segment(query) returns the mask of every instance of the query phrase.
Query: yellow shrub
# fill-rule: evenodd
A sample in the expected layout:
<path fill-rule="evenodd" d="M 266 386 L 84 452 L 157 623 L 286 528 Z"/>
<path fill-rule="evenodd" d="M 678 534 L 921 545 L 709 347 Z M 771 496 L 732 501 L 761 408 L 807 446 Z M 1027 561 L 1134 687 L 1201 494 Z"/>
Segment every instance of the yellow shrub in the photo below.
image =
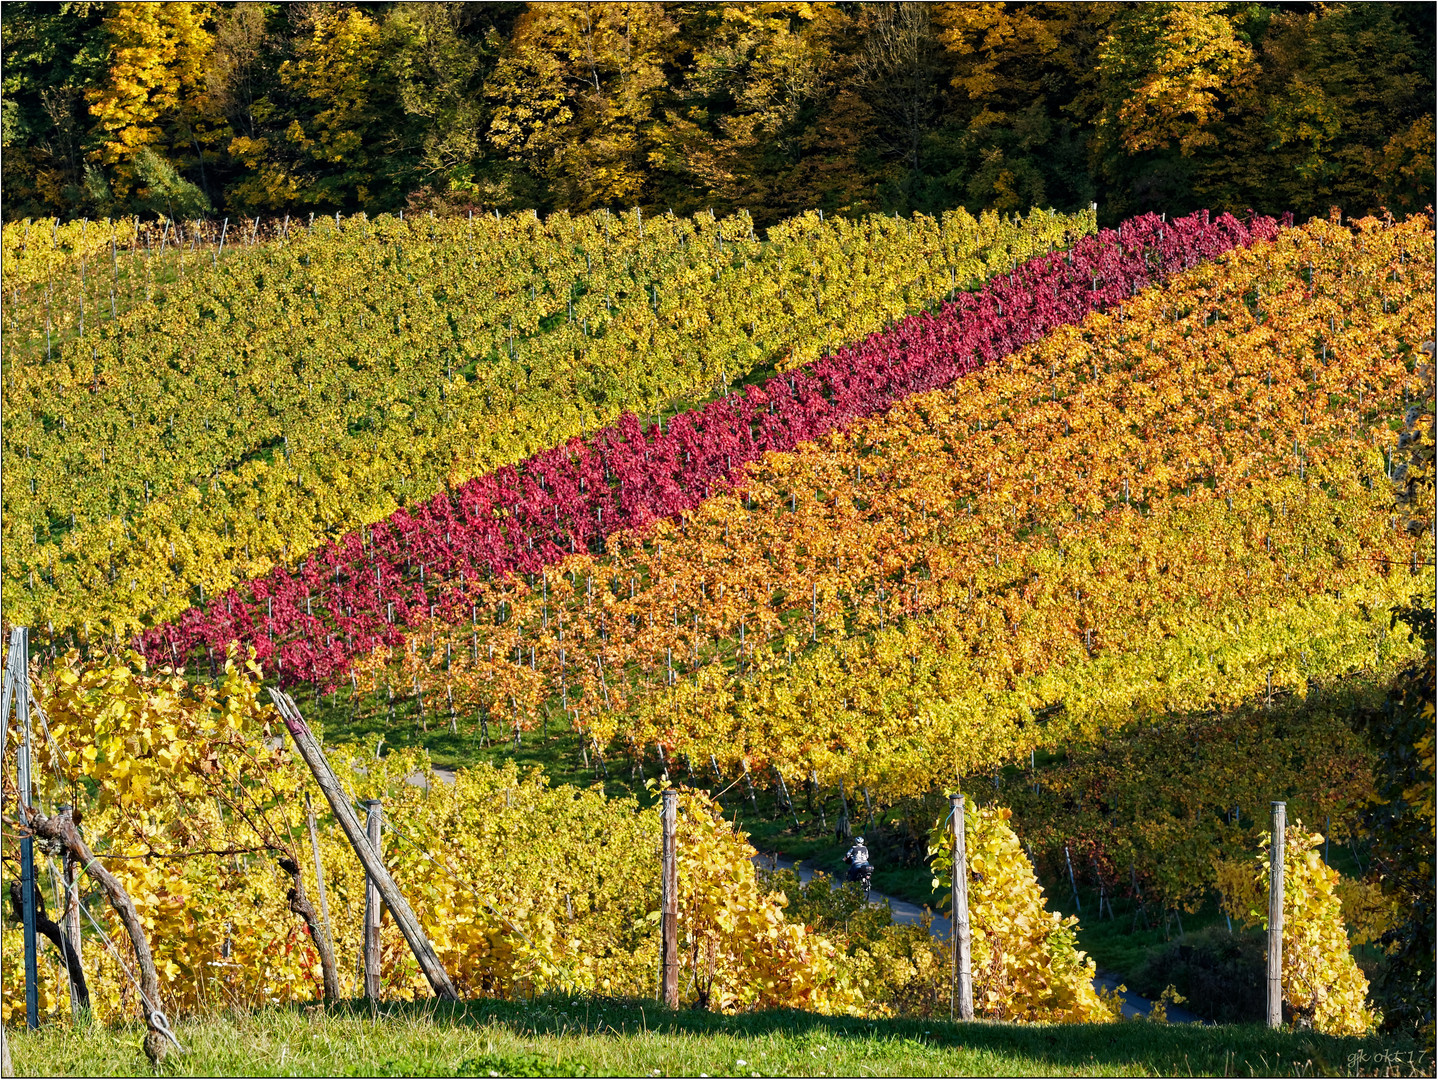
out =
<path fill-rule="evenodd" d="M 1350 888 L 1346 889 L 1338 872 L 1324 864 L 1317 849 L 1323 844 L 1323 835 L 1306 833 L 1297 819 L 1287 828 L 1284 855 L 1284 908 L 1282 985 L 1284 998 L 1300 1026 L 1310 1026 L 1326 1034 L 1364 1034 L 1378 1023 L 1377 1013 L 1366 1005 L 1368 982 L 1351 955 L 1341 893 L 1357 894 Z M 1224 910 L 1247 926 L 1268 927 L 1267 895 L 1269 875 L 1269 856 L 1266 852 L 1250 861 L 1228 860 L 1214 863 Z"/>
<path fill-rule="evenodd" d="M 1054 1022 L 1104 1022 L 1114 1018 L 1113 1010 L 1094 991 L 1095 964 L 1076 948 L 1075 917 L 1065 918 L 1046 909 L 1041 887 L 1014 831 L 1007 825 L 1012 813 L 1006 808 L 968 807 L 965 815 L 975 1012 L 994 1019 Z M 936 873 L 935 886 L 953 878 L 949 826 L 943 823 L 931 843 Z"/>

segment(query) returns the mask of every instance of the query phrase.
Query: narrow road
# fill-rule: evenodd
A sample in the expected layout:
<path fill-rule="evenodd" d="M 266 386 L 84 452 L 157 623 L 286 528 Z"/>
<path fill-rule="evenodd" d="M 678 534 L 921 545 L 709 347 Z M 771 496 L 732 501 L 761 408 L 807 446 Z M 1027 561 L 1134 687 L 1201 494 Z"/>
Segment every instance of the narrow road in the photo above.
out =
<path fill-rule="evenodd" d="M 871 889 L 869 895 L 871 904 L 888 906 L 895 924 L 920 924 L 924 917 L 925 909 L 915 904 L 879 893 Z M 815 870 L 798 863 L 771 855 L 756 855 L 754 861 L 763 868 L 793 869 L 803 882 L 811 881 Z M 1149 1015 L 1154 1003 L 1130 991 L 1124 990 L 1121 995 L 1123 1016 L 1127 1019 Z M 950 919 L 936 913 L 931 916 L 930 931 L 936 939 L 948 940 L 951 932 Z M 1169 1021 L 1173 1023 L 1204 1023 L 1202 1018 L 1178 1006 L 1170 1005 L 1166 1010 Z M 1098 972 L 1093 981 L 1097 989 L 1116 990 L 1120 984 L 1120 978 L 1106 972 Z M 843 882 L 838 876 L 831 880 L 835 888 Z"/>

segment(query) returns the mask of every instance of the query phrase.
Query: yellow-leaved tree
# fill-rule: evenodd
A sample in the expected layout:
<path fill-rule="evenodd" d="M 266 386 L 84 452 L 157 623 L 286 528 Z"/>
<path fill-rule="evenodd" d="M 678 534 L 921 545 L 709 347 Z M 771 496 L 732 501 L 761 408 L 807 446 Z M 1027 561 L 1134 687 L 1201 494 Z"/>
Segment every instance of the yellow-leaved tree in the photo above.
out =
<path fill-rule="evenodd" d="M 675 62 L 678 26 L 664 5 L 629 3 L 531 5 L 518 19 L 510 47 L 500 59 L 486 91 L 494 107 L 487 138 L 496 149 L 546 177 L 570 208 L 583 209 L 641 201 L 649 168 L 649 133 L 658 100 L 668 87 L 664 68 Z"/>
<path fill-rule="evenodd" d="M 110 65 L 107 79 L 85 91 L 100 142 L 99 162 L 109 168 L 115 195 L 125 197 L 138 185 L 156 183 L 140 166 L 140 157 L 149 149 L 160 159 L 159 171 L 171 163 L 183 168 L 198 163 L 202 173 L 209 147 L 224 124 L 209 103 L 206 79 L 213 39 L 207 25 L 214 4 L 184 2 L 156 3 L 113 3 L 104 23 L 109 43 Z"/>
<path fill-rule="evenodd" d="M 1213 125 L 1222 118 L 1225 97 L 1248 78 L 1253 60 L 1251 48 L 1237 36 L 1223 5 L 1211 3 L 1156 3 L 1133 6 L 1117 19 L 1107 40 L 1098 53 L 1101 95 L 1106 104 L 1097 121 L 1100 144 L 1130 154 L 1176 147 L 1184 156 L 1218 141 Z"/>

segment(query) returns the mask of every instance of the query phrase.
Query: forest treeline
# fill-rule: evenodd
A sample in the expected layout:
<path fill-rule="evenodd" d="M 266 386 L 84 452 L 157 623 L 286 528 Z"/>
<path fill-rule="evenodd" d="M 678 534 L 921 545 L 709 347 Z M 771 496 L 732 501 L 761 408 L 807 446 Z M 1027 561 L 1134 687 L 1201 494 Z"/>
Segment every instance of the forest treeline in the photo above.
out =
<path fill-rule="evenodd" d="M 204 215 L 346 211 L 640 208 L 677 211 L 749 209 L 762 225 L 810 207 L 846 213 L 1099 206 L 1105 222 L 1148 209 L 1180 213 L 1197 206 L 1266 212 L 1411 211 L 1431 203 L 1434 180 L 1434 5 L 1371 3 L 337 3 L 7 3 L 3 5 L 3 216 Z"/>

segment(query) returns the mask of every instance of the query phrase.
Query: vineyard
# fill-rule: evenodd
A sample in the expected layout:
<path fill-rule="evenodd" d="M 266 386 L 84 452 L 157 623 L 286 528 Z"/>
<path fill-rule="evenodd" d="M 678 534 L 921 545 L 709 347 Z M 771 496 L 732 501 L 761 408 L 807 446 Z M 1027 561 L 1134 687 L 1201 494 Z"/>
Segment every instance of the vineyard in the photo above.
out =
<path fill-rule="evenodd" d="M 910 222 L 795 219 L 758 240 L 747 217 L 649 220 L 639 215 L 536 218 L 287 222 L 267 244 L 238 233 L 227 256 L 181 225 L 140 241 L 133 227 L 71 225 L 28 239 L 28 227 L 6 230 L 6 255 L 23 248 L 9 300 L 5 449 L 14 471 L 5 496 L 7 581 L 30 594 L 14 617 L 85 642 L 124 639 L 333 540 L 454 487 L 611 424 L 622 414 L 661 415 L 779 366 L 796 365 L 1093 229 L 1093 215 L 1034 214 L 1020 222 L 958 213 Z"/>
<path fill-rule="evenodd" d="M 312 216 L 306 221 L 6 223 L 3 233 L 4 622 L 12 632 L 4 743 L 5 1023 L 26 1016 L 21 908 L 52 944 L 32 976 L 39 1016 L 144 1017 L 158 1043 L 173 1019 L 294 1002 L 445 997 L 394 902 L 381 899 L 344 822 L 371 815 L 370 845 L 404 895 L 453 994 L 466 1001 L 550 995 L 653 998 L 673 965 L 678 1005 L 728 1014 L 788 1008 L 836 1017 L 946 1017 L 967 992 L 978 1018 L 1090 1025 L 1119 1017 L 1064 895 L 1085 888 L 1162 918 L 1212 909 L 1230 928 L 1282 929 L 1285 1021 L 1335 1036 L 1433 1024 L 1385 981 L 1423 948 L 1410 838 L 1432 824 L 1433 746 L 1431 689 L 1433 560 L 1433 220 L 1146 215 L 1100 230 L 1094 212 L 1022 216 L 797 217 L 760 232 L 747 215 Z M 860 901 L 842 918 L 754 866 L 756 834 L 794 844 L 852 837 L 860 821 L 905 849 L 963 916 L 973 964 L 959 977 L 959 949 Z M 20 844 L 34 842 L 40 884 L 23 897 Z M 1273 801 L 1289 806 L 1283 851 L 1268 846 Z M 945 819 L 937 797 L 967 796 Z"/>

